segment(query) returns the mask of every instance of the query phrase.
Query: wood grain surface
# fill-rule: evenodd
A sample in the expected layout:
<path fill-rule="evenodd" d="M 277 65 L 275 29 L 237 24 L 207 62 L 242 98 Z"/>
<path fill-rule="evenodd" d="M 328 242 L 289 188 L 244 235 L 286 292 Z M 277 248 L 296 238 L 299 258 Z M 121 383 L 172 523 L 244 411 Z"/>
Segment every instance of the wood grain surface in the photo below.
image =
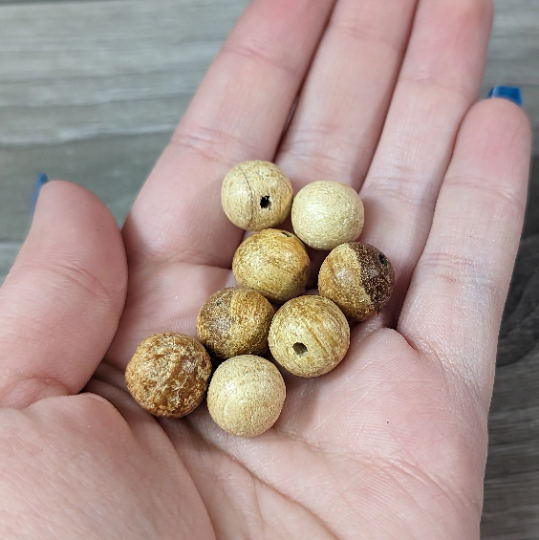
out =
<path fill-rule="evenodd" d="M 137 192 L 186 107 L 205 70 L 248 0 L 126 0 L 46 1 L 14 0 L 0 2 L 0 282 L 8 271 L 30 224 L 30 196 L 36 175 L 45 170 L 51 177 L 68 179 L 89 187 L 106 202 L 121 224 Z M 539 157 L 534 162 L 526 223 L 500 336 L 497 376 L 490 420 L 490 449 L 485 482 L 485 503 L 482 530 L 483 540 L 539 540 Z M 523 87 L 526 110 L 533 121 L 536 152 L 539 156 L 539 1 L 535 0 L 495 0 L 497 12 L 482 94 L 495 84 L 511 84 Z"/>

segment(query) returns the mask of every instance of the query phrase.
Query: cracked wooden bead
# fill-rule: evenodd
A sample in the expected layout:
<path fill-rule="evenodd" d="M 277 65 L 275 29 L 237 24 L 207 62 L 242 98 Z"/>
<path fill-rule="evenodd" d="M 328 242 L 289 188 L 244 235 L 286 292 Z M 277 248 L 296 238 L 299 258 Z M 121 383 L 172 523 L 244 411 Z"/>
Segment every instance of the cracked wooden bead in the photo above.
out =
<path fill-rule="evenodd" d="M 126 369 L 125 377 L 128 390 L 136 401 L 153 415 L 168 417 L 181 417 L 190 413 L 200 404 L 204 397 L 212 369 L 210 357 L 202 345 L 192 337 L 174 332 L 168 332 L 154 335 L 141 342 Z"/>
<path fill-rule="evenodd" d="M 213 376 L 208 390 L 207 403 L 210 414 L 214 421 L 224 430 L 234 435 L 242 437 L 253 437 L 267 431 L 277 420 L 281 412 L 286 396 L 286 389 L 284 381 L 279 371 L 272 363 L 265 359 L 254 355 L 244 355 L 231 358 L 225 361 L 218 367 Z"/>
<path fill-rule="evenodd" d="M 336 304 L 326 298 L 312 295 L 306 295 L 291 300 L 285 304 L 276 312 L 271 325 L 268 339 L 270 350 L 275 360 L 290 373 L 302 377 L 316 377 L 327 373 L 336 367 L 346 355 L 350 342 L 350 329 L 347 320 Z"/>
<path fill-rule="evenodd" d="M 256 290 L 272 302 L 281 303 L 286 301 L 303 292 L 309 275 L 310 265 L 310 260 L 305 247 L 299 239 L 291 233 L 276 229 L 265 229 L 254 234 L 245 240 L 239 247 L 234 256 L 232 266 L 233 273 L 238 283 L 246 287 Z"/>
<path fill-rule="evenodd" d="M 222 204 L 225 213 L 231 222 L 242 229 L 257 231 L 267 228 L 277 226 L 285 220 L 290 211 L 293 195 L 293 190 L 290 181 L 279 167 L 272 163 L 264 161 L 246 161 L 235 166 L 226 176 L 223 182 L 221 194 Z"/>
<path fill-rule="evenodd" d="M 339 182 L 323 181 L 318 181 L 307 185 L 299 191 L 294 199 L 291 216 L 293 229 L 296 235 L 307 245 L 315 249 L 330 250 L 343 243 L 355 240 L 362 231 L 364 220 L 364 213 L 362 201 L 356 191 L 349 186 Z"/>
<path fill-rule="evenodd" d="M 318 286 L 320 295 L 330 299 L 338 305 L 350 321 L 359 322 L 370 318 L 379 313 L 389 300 L 393 290 L 395 278 L 394 270 L 388 258 L 376 248 L 368 244 L 356 242 L 340 245 L 330 252 L 324 261 L 319 271 Z"/>
<path fill-rule="evenodd" d="M 213 294 L 202 307 L 197 320 L 197 333 L 202 344 L 207 347 L 212 354 L 220 359 L 225 359 L 240 355 L 249 354 L 259 355 L 267 351 L 267 338 L 271 321 L 275 310 L 266 298 L 254 290 L 238 288 L 225 288 Z"/>

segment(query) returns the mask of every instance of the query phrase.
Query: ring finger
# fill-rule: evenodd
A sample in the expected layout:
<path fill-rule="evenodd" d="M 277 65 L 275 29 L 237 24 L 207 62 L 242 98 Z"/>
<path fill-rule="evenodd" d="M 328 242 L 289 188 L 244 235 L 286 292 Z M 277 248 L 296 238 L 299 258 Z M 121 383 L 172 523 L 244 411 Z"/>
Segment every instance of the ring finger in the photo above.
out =
<path fill-rule="evenodd" d="M 440 186 L 452 154 L 458 129 L 468 109 L 477 99 L 485 61 L 492 18 L 492 6 L 490 0 L 423 0 L 419 5 L 410 42 L 378 148 L 360 193 L 366 208 L 366 220 L 362 240 L 377 246 L 392 260 L 396 275 L 395 293 L 380 323 L 390 325 L 394 323 L 410 281 L 410 277 L 425 244 L 431 225 Z"/>

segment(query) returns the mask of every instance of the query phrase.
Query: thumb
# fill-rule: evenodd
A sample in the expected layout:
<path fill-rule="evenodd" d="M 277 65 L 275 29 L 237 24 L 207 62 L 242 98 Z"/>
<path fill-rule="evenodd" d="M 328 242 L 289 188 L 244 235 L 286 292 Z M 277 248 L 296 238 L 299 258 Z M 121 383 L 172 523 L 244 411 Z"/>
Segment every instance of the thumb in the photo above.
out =
<path fill-rule="evenodd" d="M 127 274 L 125 253 L 119 229 L 111 213 L 97 197 L 82 187 L 63 181 L 47 183 L 41 190 L 30 232 L 0 292 L 0 406 L 22 407 L 48 396 L 78 393 L 85 385 L 104 356 L 116 331 L 126 294 Z"/>

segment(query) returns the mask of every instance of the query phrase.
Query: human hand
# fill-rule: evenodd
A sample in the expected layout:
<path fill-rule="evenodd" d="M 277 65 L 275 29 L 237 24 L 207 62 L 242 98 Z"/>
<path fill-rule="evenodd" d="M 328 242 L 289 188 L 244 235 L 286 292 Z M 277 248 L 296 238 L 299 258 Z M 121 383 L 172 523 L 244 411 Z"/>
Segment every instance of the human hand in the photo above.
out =
<path fill-rule="evenodd" d="M 8 375 L 0 388 L 0 405 L 29 408 L 0 415 L 2 500 L 12 500 L 0 522 L 8 532 L 24 525 L 25 537 L 84 538 L 364 538 L 469 539 L 478 537 L 487 436 L 487 413 L 492 389 L 497 333 L 522 224 L 530 146 L 529 128 L 524 114 L 508 101 L 492 100 L 473 105 L 479 89 L 491 21 L 489 0 L 426 1 L 394 0 L 387 2 L 340 0 L 326 29 L 332 1 L 254 0 L 210 70 L 174 136 L 137 199 L 123 231 L 129 265 L 128 298 L 116 338 L 87 388 L 90 393 L 66 397 L 43 397 L 75 394 L 86 384 L 112 338 L 121 310 L 125 269 L 117 230 L 98 202 L 74 186 L 53 183 L 42 196 L 30 240 L 2 290 L 0 337 Z M 367 216 L 361 239 L 380 248 L 394 264 L 397 279 L 393 301 L 378 318 L 353 330 L 350 352 L 338 368 L 317 381 L 287 377 L 287 399 L 280 419 L 271 431 L 249 441 L 229 436 L 213 424 L 204 405 L 183 420 L 155 420 L 139 408 L 124 390 L 123 371 L 138 342 L 155 332 L 173 330 L 194 335 L 197 312 L 211 293 L 233 282 L 229 264 L 243 233 L 228 223 L 220 207 L 220 184 L 229 167 L 248 158 L 277 161 L 297 188 L 321 178 L 346 182 L 360 190 Z M 69 194 L 71 198 L 56 222 L 39 216 Z M 69 265 L 61 284 L 73 283 L 75 294 L 65 294 L 53 280 Z M 281 141 L 288 113 L 299 91 L 299 102 L 289 127 Z M 50 276 L 41 270 L 46 253 L 53 268 Z"/>

